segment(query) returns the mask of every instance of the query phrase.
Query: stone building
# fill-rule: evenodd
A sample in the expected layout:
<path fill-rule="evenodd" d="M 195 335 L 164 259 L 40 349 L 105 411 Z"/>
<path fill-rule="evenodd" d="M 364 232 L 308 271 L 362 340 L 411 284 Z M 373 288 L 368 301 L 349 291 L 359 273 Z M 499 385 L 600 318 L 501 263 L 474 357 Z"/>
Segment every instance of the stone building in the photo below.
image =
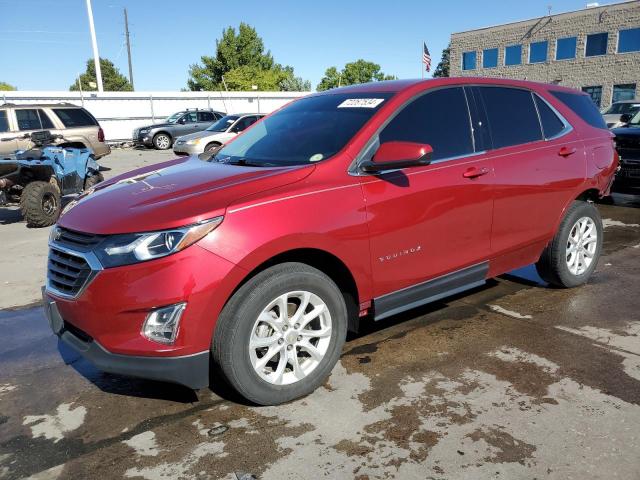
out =
<path fill-rule="evenodd" d="M 599 107 L 605 107 L 618 100 L 631 99 L 640 96 L 640 0 L 634 0 L 610 5 L 587 4 L 586 9 L 451 34 L 450 76 L 478 76 L 522 79 L 558 84 L 583 90 L 588 93 Z"/>

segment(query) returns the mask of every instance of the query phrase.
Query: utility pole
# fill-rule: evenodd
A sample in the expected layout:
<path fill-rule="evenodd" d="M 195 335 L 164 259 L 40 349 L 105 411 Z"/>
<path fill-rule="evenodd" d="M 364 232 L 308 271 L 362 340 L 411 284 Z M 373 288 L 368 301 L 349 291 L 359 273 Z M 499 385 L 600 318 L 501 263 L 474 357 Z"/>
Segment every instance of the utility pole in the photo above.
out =
<path fill-rule="evenodd" d="M 99 92 L 103 92 L 103 84 L 101 72 L 100 61 L 93 17 L 92 9 L 91 4 L 91 0 L 86 0 L 87 11 L 89 22 L 90 31 L 94 58 L 94 62 L 96 74 L 97 86 Z"/>
<path fill-rule="evenodd" d="M 124 11 L 125 32 L 127 51 L 128 57 L 129 79 L 131 85 L 133 90 L 135 90 L 134 85 L 131 53 L 130 38 L 128 24 L 128 19 L 127 10 L 125 6 Z"/>

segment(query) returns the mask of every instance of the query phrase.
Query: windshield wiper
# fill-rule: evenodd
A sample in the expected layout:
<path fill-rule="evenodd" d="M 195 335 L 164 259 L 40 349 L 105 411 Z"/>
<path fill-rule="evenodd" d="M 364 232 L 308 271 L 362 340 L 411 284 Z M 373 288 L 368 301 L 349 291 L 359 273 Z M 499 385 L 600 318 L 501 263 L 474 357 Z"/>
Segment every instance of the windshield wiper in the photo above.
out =
<path fill-rule="evenodd" d="M 232 160 L 227 156 L 227 159 L 221 160 L 214 157 L 213 161 L 220 163 L 239 166 L 269 167 L 278 166 L 278 165 L 274 163 L 264 162 L 258 162 L 246 159 L 247 158 L 240 158 Z"/>

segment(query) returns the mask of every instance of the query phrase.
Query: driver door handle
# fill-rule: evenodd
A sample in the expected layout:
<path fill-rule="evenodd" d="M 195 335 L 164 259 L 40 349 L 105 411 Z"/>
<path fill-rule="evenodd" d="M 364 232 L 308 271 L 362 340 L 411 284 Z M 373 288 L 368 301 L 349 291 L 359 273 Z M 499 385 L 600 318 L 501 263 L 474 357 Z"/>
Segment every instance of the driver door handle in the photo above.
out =
<path fill-rule="evenodd" d="M 466 178 L 473 179 L 487 174 L 491 171 L 488 168 L 484 167 L 479 169 L 476 167 L 472 167 L 468 169 L 463 173 L 463 177 Z"/>
<path fill-rule="evenodd" d="M 558 155 L 563 157 L 567 157 L 575 153 L 576 153 L 577 149 L 575 147 L 571 148 L 564 146 L 558 151 Z"/>

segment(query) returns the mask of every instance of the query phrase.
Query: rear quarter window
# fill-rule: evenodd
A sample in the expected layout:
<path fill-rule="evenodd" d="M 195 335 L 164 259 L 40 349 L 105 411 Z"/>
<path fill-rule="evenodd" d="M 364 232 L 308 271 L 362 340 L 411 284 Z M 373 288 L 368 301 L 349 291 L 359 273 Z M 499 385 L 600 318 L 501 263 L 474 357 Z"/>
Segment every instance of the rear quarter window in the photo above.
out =
<path fill-rule="evenodd" d="M 585 94 L 564 92 L 562 91 L 550 91 L 550 93 L 570 109 L 584 121 L 593 127 L 606 130 L 607 126 L 602 116 L 589 96 Z"/>
<path fill-rule="evenodd" d="M 94 117 L 85 110 L 80 108 L 60 108 L 58 109 L 54 108 L 53 111 L 61 121 L 65 127 L 70 128 L 78 127 L 97 126 L 98 124 Z"/>

